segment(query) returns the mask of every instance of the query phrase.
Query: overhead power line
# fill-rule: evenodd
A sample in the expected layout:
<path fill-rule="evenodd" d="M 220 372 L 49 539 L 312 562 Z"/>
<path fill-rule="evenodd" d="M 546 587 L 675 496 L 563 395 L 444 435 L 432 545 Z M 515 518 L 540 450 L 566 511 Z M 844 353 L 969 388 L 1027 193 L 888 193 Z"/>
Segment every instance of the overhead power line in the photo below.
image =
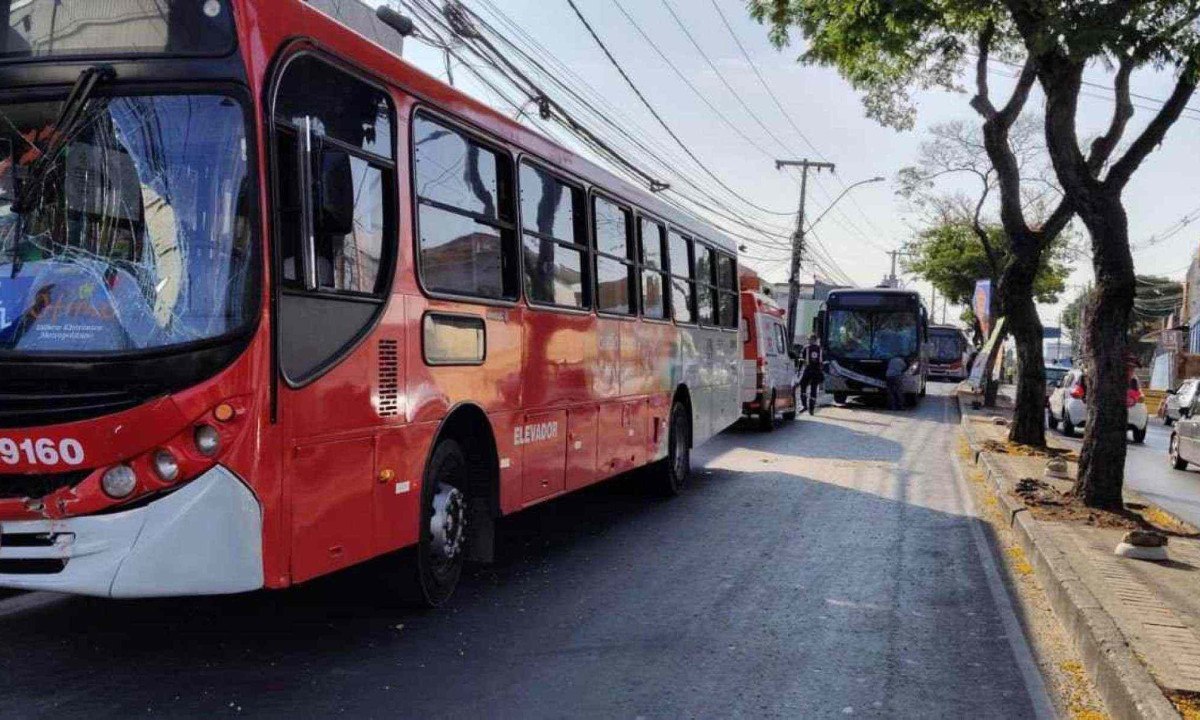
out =
<path fill-rule="evenodd" d="M 522 32 L 503 33 L 492 27 L 476 14 L 458 6 L 470 15 L 469 20 L 490 34 L 493 41 L 501 43 L 519 59 L 529 65 L 548 82 L 564 91 L 565 96 L 551 103 L 545 88 L 513 65 L 509 58 L 501 57 L 501 51 L 472 27 L 452 27 L 431 0 L 403 0 L 415 16 L 446 45 L 451 44 L 441 34 L 460 40 L 457 47 L 476 56 L 483 64 L 468 63 L 457 51 L 454 59 L 466 67 L 504 104 L 515 109 L 525 107 L 534 99 L 543 100 L 552 111 L 547 117 L 538 112 L 524 115 L 525 120 L 553 137 L 555 125 L 571 134 L 571 141 L 581 143 L 605 162 L 611 162 L 615 149 L 603 138 L 593 132 L 580 133 L 587 128 L 561 105 L 561 101 L 578 104 L 628 142 L 636 142 L 646 133 L 630 133 L 623 123 L 615 123 L 596 104 L 611 108 L 611 104 L 583 81 L 577 89 L 558 79 L 571 76 L 570 70 L 550 53 L 535 49 L 534 53 L 547 64 L 557 66 L 557 74 L 540 63 L 510 38 L 522 38 Z M 712 197 L 700 185 L 690 181 L 689 173 L 680 173 L 678 162 L 665 161 L 643 142 L 632 155 L 654 160 L 681 180 L 681 185 L 693 185 L 703 198 L 699 199 L 675 186 L 661 193 L 663 200 L 683 211 L 703 216 L 724 214 L 729 217 L 710 220 L 728 235 L 745 240 L 752 247 L 762 247 L 768 251 L 755 257 L 774 264 L 779 260 L 770 256 L 786 247 L 781 233 L 745 220 L 740 213 Z M 525 100 L 515 100 L 482 73 L 484 69 L 494 72 L 524 96 Z M 834 276 L 831 259 L 812 257 L 811 262 L 820 272 Z M 729 222 L 741 223 L 758 236 L 751 236 L 728 227 Z M 490 12 L 506 25 L 512 22 L 492 5 Z M 615 167 L 619 174 L 628 174 L 631 169 L 618 163 Z M 540 46 L 525 34 L 526 41 L 533 49 Z M 594 102 L 583 96 L 585 89 L 598 99 Z"/>
<path fill-rule="evenodd" d="M 574 0 L 567 0 L 568 4 L 603 53 L 641 102 L 663 129 L 702 170 L 707 175 L 728 192 L 750 206 L 760 211 L 777 215 L 791 215 L 790 211 L 786 213 L 760 206 L 733 189 L 722 180 L 699 158 L 662 117 L 621 65 L 580 10 Z"/>

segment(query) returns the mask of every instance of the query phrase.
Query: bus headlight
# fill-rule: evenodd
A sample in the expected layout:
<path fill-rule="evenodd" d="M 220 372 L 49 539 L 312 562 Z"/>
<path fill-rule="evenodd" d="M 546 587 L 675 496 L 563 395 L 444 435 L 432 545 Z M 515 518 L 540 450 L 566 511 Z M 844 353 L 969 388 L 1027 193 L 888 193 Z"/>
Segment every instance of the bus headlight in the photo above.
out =
<path fill-rule="evenodd" d="M 220 448 L 220 436 L 216 429 L 209 425 L 199 425 L 194 432 L 194 441 L 197 449 L 203 456 L 210 457 L 216 455 Z"/>
<path fill-rule="evenodd" d="M 164 449 L 160 449 L 154 453 L 152 464 L 155 471 L 161 479 L 167 482 L 173 482 L 179 477 L 180 471 L 180 467 L 178 462 L 174 455 L 168 450 Z"/>
<path fill-rule="evenodd" d="M 129 465 L 119 465 L 108 469 L 101 478 L 101 487 L 106 494 L 114 499 L 123 499 L 133 493 L 137 485 L 137 479 L 134 471 Z"/>

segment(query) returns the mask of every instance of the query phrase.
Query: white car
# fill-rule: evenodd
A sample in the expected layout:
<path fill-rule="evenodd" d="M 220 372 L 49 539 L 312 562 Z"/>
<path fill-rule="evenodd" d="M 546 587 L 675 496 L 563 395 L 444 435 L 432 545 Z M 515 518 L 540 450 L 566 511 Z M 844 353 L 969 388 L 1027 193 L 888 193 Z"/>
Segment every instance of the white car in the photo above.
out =
<path fill-rule="evenodd" d="M 1047 419 L 1050 429 L 1058 429 L 1060 425 L 1062 434 L 1069 437 L 1075 436 L 1077 430 L 1083 427 L 1088 417 L 1086 401 L 1086 393 L 1083 370 L 1073 369 L 1065 375 L 1051 394 L 1047 406 Z M 1145 438 L 1149 419 L 1143 396 L 1138 385 L 1136 378 L 1131 378 L 1126 398 L 1128 430 L 1132 433 L 1133 442 L 1142 443 Z"/>
<path fill-rule="evenodd" d="M 1164 405 L 1164 425 L 1169 426 L 1176 421 L 1188 416 L 1195 398 L 1197 389 L 1200 385 L 1200 379 L 1194 378 L 1187 378 L 1175 391 L 1170 391 Z"/>

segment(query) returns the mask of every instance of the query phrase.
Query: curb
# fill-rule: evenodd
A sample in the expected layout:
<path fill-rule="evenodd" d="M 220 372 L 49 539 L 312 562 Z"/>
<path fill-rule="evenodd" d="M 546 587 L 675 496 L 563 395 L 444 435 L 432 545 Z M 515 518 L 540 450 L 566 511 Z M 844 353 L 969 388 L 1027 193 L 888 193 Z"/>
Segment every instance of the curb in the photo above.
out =
<path fill-rule="evenodd" d="M 1057 618 L 1079 653 L 1083 664 L 1111 716 L 1120 720 L 1179 720 L 1181 716 L 1139 660 L 1115 623 L 1071 567 L 1069 559 L 1017 498 L 1009 496 L 1002 471 L 981 448 L 970 427 L 967 414 L 962 411 L 960 394 L 955 396 L 959 405 L 960 423 L 977 465 L 982 466 L 988 481 L 994 486 L 998 500 L 1009 516 L 1009 522 L 1051 604 Z"/>

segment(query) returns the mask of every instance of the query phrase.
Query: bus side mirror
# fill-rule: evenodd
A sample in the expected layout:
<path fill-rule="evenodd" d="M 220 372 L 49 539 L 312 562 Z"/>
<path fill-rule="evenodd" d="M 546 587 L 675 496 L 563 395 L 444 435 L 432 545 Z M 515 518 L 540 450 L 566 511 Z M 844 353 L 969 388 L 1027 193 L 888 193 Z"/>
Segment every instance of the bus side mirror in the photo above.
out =
<path fill-rule="evenodd" d="M 354 216 L 354 190 L 350 156 L 345 152 L 322 145 L 316 157 L 315 208 L 316 212 L 315 229 L 319 234 L 344 236 L 353 232 Z"/>
<path fill-rule="evenodd" d="M 823 309 L 817 313 L 812 322 L 812 333 L 821 336 L 821 330 L 825 323 L 825 311 Z"/>

